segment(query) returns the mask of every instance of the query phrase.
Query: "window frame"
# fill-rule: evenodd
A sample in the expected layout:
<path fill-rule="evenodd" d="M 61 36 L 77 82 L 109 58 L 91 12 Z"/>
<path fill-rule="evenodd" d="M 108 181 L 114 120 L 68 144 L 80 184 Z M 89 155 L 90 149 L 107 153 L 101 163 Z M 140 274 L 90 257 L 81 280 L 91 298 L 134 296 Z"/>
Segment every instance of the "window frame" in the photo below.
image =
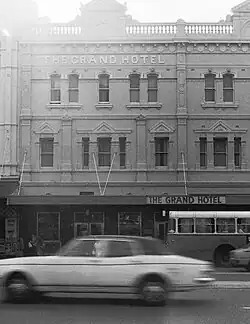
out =
<path fill-rule="evenodd" d="M 82 137 L 82 167 L 83 169 L 87 169 L 89 168 L 90 152 L 90 138 L 88 137 Z M 87 146 L 87 150 L 85 152 L 85 146 Z M 85 143 L 84 145 L 84 141 L 86 141 Z"/>
<path fill-rule="evenodd" d="M 148 103 L 157 103 L 158 101 L 158 85 L 159 79 L 157 74 L 155 73 L 151 73 L 147 75 L 148 85 L 148 91 L 147 89 L 148 95 Z M 150 84 L 150 78 L 155 78 L 156 82 L 156 87 L 151 87 Z M 151 100 L 151 95 L 152 93 L 156 95 L 155 96 L 156 100 Z M 154 98 L 154 95 L 153 96 Z"/>
<path fill-rule="evenodd" d="M 129 99 L 130 103 L 140 103 L 140 90 L 141 78 L 140 74 L 136 73 L 131 73 L 129 76 L 130 85 L 129 92 Z M 136 77 L 138 81 L 137 87 L 132 84 L 133 78 L 135 78 Z M 136 93 L 137 94 L 136 97 L 137 97 L 135 101 L 133 100 L 132 99 L 133 96 L 132 93 Z"/>
<path fill-rule="evenodd" d="M 224 73 L 222 77 L 223 87 L 223 102 L 226 103 L 233 103 L 234 101 L 234 74 L 230 73 L 232 72 L 226 72 L 228 73 Z M 229 87 L 225 86 L 225 78 L 229 76 L 231 76 L 232 87 Z M 227 96 L 224 94 L 229 91 L 230 91 L 232 98 L 233 99 L 229 101 L 225 100 Z"/>
<path fill-rule="evenodd" d="M 99 94 L 99 100 L 98 100 L 100 104 L 110 103 L 110 75 L 107 73 L 102 73 L 98 75 L 99 86 L 99 90 L 98 88 Z M 107 81 L 107 87 L 103 87 L 101 83 L 102 78 Z M 102 98 L 102 93 L 105 93 L 107 96 L 107 100 L 101 100 Z M 104 83 L 105 85 L 105 80 Z"/>
<path fill-rule="evenodd" d="M 242 164 L 242 138 L 240 137 L 234 137 L 234 167 L 239 168 L 241 168 Z M 238 157 L 239 161 L 238 165 L 236 162 L 236 161 Z M 237 144 L 238 146 L 238 151 L 236 148 Z"/>
<path fill-rule="evenodd" d="M 227 167 L 228 165 L 228 137 L 214 137 L 213 140 L 213 153 L 214 167 Z M 216 147 L 215 142 L 217 141 L 221 141 L 224 140 L 225 142 L 225 152 L 215 152 Z M 216 156 L 222 156 L 220 155 L 225 155 L 225 164 L 223 165 L 218 165 L 216 162 Z"/>
<path fill-rule="evenodd" d="M 79 103 L 79 75 L 75 73 L 72 73 L 68 75 L 68 83 L 69 81 L 68 86 L 69 86 L 68 91 L 68 97 L 69 103 L 75 104 L 73 103 Z M 77 87 L 71 87 L 71 82 L 70 78 L 73 78 L 71 77 L 76 77 L 77 83 Z M 77 99 L 76 101 L 72 100 L 71 99 L 71 95 L 72 93 L 76 93 L 77 95 Z"/>
<path fill-rule="evenodd" d="M 119 159 L 120 169 L 125 169 L 126 167 L 126 148 L 127 138 L 125 137 L 119 137 Z M 124 141 L 124 143 L 121 142 Z M 124 147 L 121 146 L 125 145 L 124 146 Z"/>
<path fill-rule="evenodd" d="M 39 142 L 39 150 L 40 164 L 40 168 L 53 168 L 55 163 L 54 159 L 55 155 L 54 149 L 55 141 L 54 137 L 52 136 L 50 137 L 40 137 Z M 51 140 L 52 144 L 52 152 L 42 152 L 42 142 L 46 140 Z M 43 156 L 52 156 L 52 165 L 42 165 Z M 46 144 L 48 144 L 47 142 Z"/>
<path fill-rule="evenodd" d="M 111 165 L 112 141 L 112 137 L 98 137 L 97 139 L 98 161 L 98 166 L 101 167 L 110 167 Z M 100 151 L 100 147 L 101 141 L 106 140 L 108 139 L 109 143 L 109 151 Z M 108 156 L 108 162 L 109 163 L 105 164 L 100 163 L 101 159 L 102 156 L 104 162 L 106 158 L 104 157 Z"/>
<path fill-rule="evenodd" d="M 215 102 L 216 100 L 216 76 L 215 74 L 210 72 L 211 73 L 206 73 L 204 76 L 205 80 L 204 83 L 205 83 L 204 87 L 205 95 L 205 102 Z M 207 86 L 206 81 L 207 83 L 208 77 L 213 77 L 212 87 Z M 207 100 L 207 95 L 208 93 L 212 93 L 212 99 L 214 100 Z M 208 96 L 209 98 L 209 95 Z"/>
<path fill-rule="evenodd" d="M 154 151 L 155 159 L 155 167 L 167 167 L 169 164 L 169 145 L 170 139 L 169 141 L 169 136 L 155 136 L 154 139 L 155 153 Z M 158 148 L 157 141 L 159 141 L 163 140 L 163 144 L 162 144 L 166 150 L 167 151 L 157 151 L 157 146 Z M 163 156 L 163 164 L 161 164 L 162 158 Z M 159 157 L 159 165 L 158 162 L 158 155 Z M 160 147 L 161 146 L 161 142 L 159 142 Z"/>
<path fill-rule="evenodd" d="M 54 73 L 56 74 L 51 74 L 50 79 L 50 103 L 53 104 L 61 104 L 61 99 L 62 101 L 61 94 L 61 76 L 62 75 Z M 54 100 L 53 95 L 55 92 L 55 98 L 57 98 L 57 93 L 59 93 L 59 100 Z M 59 85 L 56 84 L 58 83 Z M 54 81 L 54 85 L 53 83 Z"/>
<path fill-rule="evenodd" d="M 200 168 L 207 168 L 208 162 L 208 151 L 207 153 L 208 145 L 208 141 L 206 136 L 201 136 L 203 137 L 199 137 L 199 148 L 200 152 L 199 150 L 200 162 Z M 204 163 L 205 161 L 204 165 L 202 165 L 202 161 L 203 161 L 202 157 L 204 157 Z M 204 144 L 204 152 L 202 149 L 202 144 Z"/>

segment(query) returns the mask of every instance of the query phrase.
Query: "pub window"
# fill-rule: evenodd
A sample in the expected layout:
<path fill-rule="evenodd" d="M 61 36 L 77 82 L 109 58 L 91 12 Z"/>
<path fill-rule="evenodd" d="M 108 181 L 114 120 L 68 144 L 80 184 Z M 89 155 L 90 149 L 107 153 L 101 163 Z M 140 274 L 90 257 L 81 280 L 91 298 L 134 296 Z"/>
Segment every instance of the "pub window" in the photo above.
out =
<path fill-rule="evenodd" d="M 53 167 L 54 161 L 54 138 L 40 138 L 40 163 L 41 167 Z"/>
<path fill-rule="evenodd" d="M 217 167 L 223 166 L 227 166 L 227 156 L 228 142 L 227 138 L 214 138 L 213 145 L 214 143 L 214 166 Z"/>
<path fill-rule="evenodd" d="M 178 221 L 178 233 L 194 233 L 194 219 L 192 218 L 179 218 Z"/>
<path fill-rule="evenodd" d="M 239 137 L 235 137 L 234 140 L 234 166 L 237 167 L 241 167 L 241 138 Z"/>
<path fill-rule="evenodd" d="M 131 74 L 129 78 L 130 78 L 130 101 L 131 103 L 136 102 L 140 102 L 140 75 L 136 74 Z"/>
<path fill-rule="evenodd" d="M 111 138 L 109 137 L 107 138 L 99 138 L 97 139 L 98 145 L 98 165 L 101 166 L 110 166 L 111 164 Z"/>
<path fill-rule="evenodd" d="M 96 235 L 100 235 L 104 233 L 104 213 L 102 212 L 95 212 L 90 209 L 87 209 L 83 212 L 79 212 L 75 213 L 74 218 L 74 233 L 76 237 L 79 236 Z"/>
<path fill-rule="evenodd" d="M 158 101 L 158 76 L 155 74 L 149 74 L 148 77 L 148 102 L 154 102 L 154 103 Z"/>
<path fill-rule="evenodd" d="M 109 87 L 110 77 L 108 74 L 102 74 L 100 75 L 99 76 L 99 102 L 109 102 L 109 91 L 110 91 Z"/>
<path fill-rule="evenodd" d="M 76 74 L 72 74 L 68 76 L 69 80 L 69 102 L 72 103 L 77 103 L 79 100 L 79 76 Z"/>
<path fill-rule="evenodd" d="M 168 156 L 169 138 L 167 137 L 155 137 L 155 165 L 158 166 L 167 166 L 168 164 Z"/>
<path fill-rule="evenodd" d="M 171 233 L 176 233 L 176 227 L 177 219 L 171 218 L 170 217 L 168 224 L 168 232 Z"/>
<path fill-rule="evenodd" d="M 52 212 L 41 212 L 37 214 L 37 235 L 41 237 L 44 241 L 59 241 L 60 239 L 60 213 Z"/>
<path fill-rule="evenodd" d="M 205 75 L 205 101 L 208 102 L 214 102 L 215 100 L 215 75 L 211 73 L 209 73 Z"/>
<path fill-rule="evenodd" d="M 200 167 L 204 167 L 203 168 L 207 167 L 207 139 L 206 137 L 202 137 L 199 139 L 200 147 Z"/>
<path fill-rule="evenodd" d="M 196 221 L 196 232 L 199 233 L 214 233 L 215 231 L 215 222 L 214 218 L 197 218 Z"/>
<path fill-rule="evenodd" d="M 140 236 L 141 234 L 141 213 L 139 212 L 122 212 L 118 214 L 118 231 L 119 235 L 131 235 Z"/>
<path fill-rule="evenodd" d="M 82 138 L 82 162 L 83 168 L 88 168 L 89 166 L 89 138 Z"/>
<path fill-rule="evenodd" d="M 125 169 L 126 167 L 126 137 L 120 137 L 119 140 L 119 147 L 120 163 L 120 167 L 121 169 Z"/>
<path fill-rule="evenodd" d="M 54 104 L 60 104 L 61 102 L 61 79 L 60 75 L 54 74 L 52 75 L 51 76 L 51 102 Z"/>
<path fill-rule="evenodd" d="M 216 223 L 216 227 L 217 233 L 235 233 L 235 218 L 217 218 Z"/>
<path fill-rule="evenodd" d="M 248 218 L 238 218 L 237 221 L 237 233 L 241 234 L 246 233 L 250 233 L 250 219 Z"/>
<path fill-rule="evenodd" d="M 229 73 L 227 73 L 223 75 L 223 101 L 226 102 L 233 102 L 234 93 L 233 84 L 233 75 Z"/>

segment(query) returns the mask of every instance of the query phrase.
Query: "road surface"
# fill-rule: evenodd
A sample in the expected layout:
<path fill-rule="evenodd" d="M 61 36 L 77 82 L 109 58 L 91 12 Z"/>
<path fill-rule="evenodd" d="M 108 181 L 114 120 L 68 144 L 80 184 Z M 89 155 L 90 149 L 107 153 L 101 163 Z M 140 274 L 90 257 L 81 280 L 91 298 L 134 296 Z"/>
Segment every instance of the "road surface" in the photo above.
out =
<path fill-rule="evenodd" d="M 250 324 L 250 290 L 232 289 L 218 289 L 214 288 L 206 291 L 176 294 L 171 298 L 167 306 L 155 308 L 147 307 L 141 305 L 137 302 L 121 301 L 88 301 L 81 299 L 58 299 L 50 298 L 38 304 L 17 305 L 5 304 L 0 304 L 0 320 L 1 324 L 153 324 L 239 324 Z"/>

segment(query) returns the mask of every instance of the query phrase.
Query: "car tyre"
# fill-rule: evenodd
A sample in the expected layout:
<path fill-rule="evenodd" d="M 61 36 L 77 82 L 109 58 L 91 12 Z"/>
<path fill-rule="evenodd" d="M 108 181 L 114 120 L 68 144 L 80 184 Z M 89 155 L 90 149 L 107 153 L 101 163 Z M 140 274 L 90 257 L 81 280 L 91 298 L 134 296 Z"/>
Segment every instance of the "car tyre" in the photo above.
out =
<path fill-rule="evenodd" d="M 167 286 L 163 281 L 159 280 L 150 280 L 150 279 L 142 282 L 139 288 L 139 291 L 142 299 L 147 305 L 152 306 L 162 306 L 166 305 L 169 295 L 169 291 Z"/>
<path fill-rule="evenodd" d="M 26 302 L 31 301 L 35 302 L 37 300 L 35 292 L 32 289 L 32 287 L 27 279 L 24 275 L 20 274 L 15 274 L 9 278 L 8 279 L 5 285 L 5 301 L 9 302 L 18 303 L 22 303 Z"/>

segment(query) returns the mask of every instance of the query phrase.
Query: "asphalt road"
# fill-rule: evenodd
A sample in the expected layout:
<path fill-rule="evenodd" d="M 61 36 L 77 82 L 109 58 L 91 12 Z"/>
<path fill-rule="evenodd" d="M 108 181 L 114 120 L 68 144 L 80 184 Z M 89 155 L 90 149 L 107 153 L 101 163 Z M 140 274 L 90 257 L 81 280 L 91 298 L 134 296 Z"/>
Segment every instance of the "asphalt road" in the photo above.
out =
<path fill-rule="evenodd" d="M 16 305 L 8 304 L 0 304 L 0 323 L 3 324 L 153 324 L 231 324 L 250 324 L 250 290 L 230 289 L 209 289 L 211 290 L 197 292 L 176 294 L 172 297 L 167 306 L 155 308 L 142 306 L 137 302 L 107 300 L 109 301 L 88 301 L 81 299 L 58 299 L 50 298 L 39 304 Z"/>

